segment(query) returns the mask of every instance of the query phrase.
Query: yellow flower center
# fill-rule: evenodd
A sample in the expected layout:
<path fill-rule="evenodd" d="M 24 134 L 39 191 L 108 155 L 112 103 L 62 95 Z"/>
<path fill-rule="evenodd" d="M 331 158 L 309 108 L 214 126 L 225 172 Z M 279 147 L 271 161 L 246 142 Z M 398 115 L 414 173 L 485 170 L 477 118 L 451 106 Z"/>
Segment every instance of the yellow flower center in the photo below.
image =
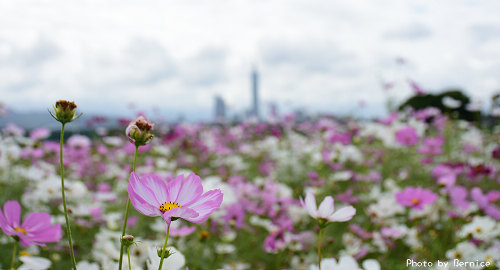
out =
<path fill-rule="evenodd" d="M 414 197 L 411 201 L 413 205 L 417 205 L 419 203 L 419 199 L 415 198 Z"/>
<path fill-rule="evenodd" d="M 163 213 L 172 209 L 177 208 L 182 206 L 178 203 L 169 201 L 170 202 L 165 202 L 161 204 L 159 208 L 162 213 Z"/>
<path fill-rule="evenodd" d="M 478 233 L 481 233 L 482 232 L 482 228 L 480 227 L 476 227 L 475 231 Z"/>
<path fill-rule="evenodd" d="M 18 231 L 24 233 L 22 234 L 27 234 L 27 231 L 25 229 L 18 227 L 17 227 L 13 230 Z"/>
<path fill-rule="evenodd" d="M 20 251 L 19 255 L 22 256 L 30 256 L 30 253 L 29 253 L 25 251 Z"/>

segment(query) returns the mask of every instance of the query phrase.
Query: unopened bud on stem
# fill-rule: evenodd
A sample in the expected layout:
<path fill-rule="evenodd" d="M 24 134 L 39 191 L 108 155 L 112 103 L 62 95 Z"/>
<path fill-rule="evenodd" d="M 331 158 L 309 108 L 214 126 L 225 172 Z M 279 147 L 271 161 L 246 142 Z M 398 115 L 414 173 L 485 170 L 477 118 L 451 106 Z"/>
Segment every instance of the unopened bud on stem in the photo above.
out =
<path fill-rule="evenodd" d="M 77 105 L 73 102 L 68 101 L 64 100 L 60 100 L 55 103 L 55 106 L 53 106 L 54 112 L 53 114 L 49 109 L 49 112 L 54 119 L 62 123 L 63 124 L 73 121 L 79 118 L 83 113 L 81 113 L 77 115 L 76 112 Z"/>
<path fill-rule="evenodd" d="M 147 144 L 151 142 L 151 141 L 154 136 L 152 133 L 153 127 L 154 129 L 154 124 L 149 121 L 143 116 L 139 116 L 127 126 L 126 131 L 126 135 L 131 143 L 135 144 L 137 146 L 142 146 Z"/>
<path fill-rule="evenodd" d="M 175 253 L 173 252 L 171 252 L 168 248 L 162 249 L 164 248 L 159 248 L 158 250 L 157 248 L 157 253 L 160 258 L 162 257 L 163 250 L 165 250 L 163 257 L 166 259 L 167 258 L 173 254 Z"/>
<path fill-rule="evenodd" d="M 125 247 L 127 247 L 133 244 L 134 244 L 134 236 L 130 235 L 124 235 L 122 238 L 122 242 Z"/>

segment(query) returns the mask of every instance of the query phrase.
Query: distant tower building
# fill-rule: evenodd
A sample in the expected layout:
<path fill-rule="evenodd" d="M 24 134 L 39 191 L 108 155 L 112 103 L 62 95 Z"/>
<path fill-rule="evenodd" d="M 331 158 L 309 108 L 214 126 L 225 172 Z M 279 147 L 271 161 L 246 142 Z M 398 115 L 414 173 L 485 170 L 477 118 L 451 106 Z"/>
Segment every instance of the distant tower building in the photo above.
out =
<path fill-rule="evenodd" d="M 226 106 L 224 101 L 220 96 L 216 96 L 215 99 L 215 120 L 217 121 L 224 120 L 226 116 Z"/>
<path fill-rule="evenodd" d="M 271 117 L 276 118 L 279 116 L 279 111 L 277 103 L 273 102 L 271 102 L 269 108 L 270 106 L 270 111 Z"/>
<path fill-rule="evenodd" d="M 251 116 L 258 118 L 260 118 L 259 109 L 258 87 L 258 73 L 256 69 L 254 68 L 251 75 L 252 85 L 252 101 L 253 101 L 252 105 Z"/>

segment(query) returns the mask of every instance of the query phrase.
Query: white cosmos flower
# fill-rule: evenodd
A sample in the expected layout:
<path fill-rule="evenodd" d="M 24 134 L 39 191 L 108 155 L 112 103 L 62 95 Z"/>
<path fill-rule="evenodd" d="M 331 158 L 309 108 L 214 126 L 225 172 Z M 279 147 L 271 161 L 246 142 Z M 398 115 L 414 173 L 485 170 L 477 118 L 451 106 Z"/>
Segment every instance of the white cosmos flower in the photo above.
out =
<path fill-rule="evenodd" d="M 362 265 L 365 270 L 380 270 L 381 268 L 379 262 L 374 259 L 370 259 L 363 261 Z"/>
<path fill-rule="evenodd" d="M 487 216 L 483 217 L 475 216 L 472 222 L 464 225 L 459 233 L 459 237 L 466 237 L 469 235 L 477 239 L 485 241 L 489 241 L 497 238 L 500 234 L 500 228 L 495 220 Z"/>
<path fill-rule="evenodd" d="M 330 196 L 325 197 L 317 209 L 316 199 L 314 195 L 310 192 L 306 193 L 305 201 L 300 198 L 301 203 L 306 209 L 311 217 L 320 220 L 325 220 L 331 222 L 344 222 L 349 220 L 353 217 L 356 212 L 355 208 L 351 206 L 347 206 L 343 207 L 336 211 L 334 207 L 334 199 Z"/>
<path fill-rule="evenodd" d="M 479 258 L 478 254 L 480 253 L 479 249 L 473 243 L 466 241 L 468 242 L 462 242 L 458 244 L 457 244 L 455 248 L 447 251 L 446 253 L 446 257 L 450 260 L 458 259 L 462 261 L 466 260 L 470 260 L 476 258 L 480 259 Z"/>
<path fill-rule="evenodd" d="M 93 270 L 100 270 L 100 268 L 98 264 L 96 263 L 89 263 L 91 262 L 84 260 L 86 261 L 82 261 L 78 262 L 77 267 L 78 269 Z"/>
<path fill-rule="evenodd" d="M 51 265 L 51 261 L 45 258 L 40 257 L 28 256 L 20 256 L 20 260 L 24 263 L 17 269 L 20 270 L 44 270 L 48 269 Z"/>

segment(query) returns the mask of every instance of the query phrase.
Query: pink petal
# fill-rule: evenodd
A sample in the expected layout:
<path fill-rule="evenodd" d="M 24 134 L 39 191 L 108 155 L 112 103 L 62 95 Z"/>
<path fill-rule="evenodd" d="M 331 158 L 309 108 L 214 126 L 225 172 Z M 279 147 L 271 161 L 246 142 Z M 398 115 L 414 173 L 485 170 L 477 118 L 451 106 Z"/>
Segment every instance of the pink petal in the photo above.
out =
<path fill-rule="evenodd" d="M 47 213 L 36 212 L 29 214 L 25 219 L 21 227 L 27 231 L 29 232 L 42 230 L 46 228 L 51 226 L 51 218 L 49 214 Z"/>
<path fill-rule="evenodd" d="M 3 233 L 9 234 L 12 230 L 11 226 L 9 224 L 3 214 L 3 213 L 0 208 L 0 228 L 5 232 Z"/>
<path fill-rule="evenodd" d="M 5 219 L 10 226 L 14 228 L 19 227 L 20 223 L 20 217 L 21 209 L 20 204 L 16 201 L 7 201 L 4 206 Z"/>
<path fill-rule="evenodd" d="M 178 202 L 176 201 L 179 196 L 182 186 L 182 182 L 184 178 L 184 175 L 180 174 L 182 175 L 177 176 L 175 179 L 170 181 L 167 186 L 167 196 L 169 200 L 169 201 Z"/>
<path fill-rule="evenodd" d="M 195 201 L 194 201 L 189 204 L 182 205 L 188 207 L 195 210 L 200 206 L 209 201 L 212 201 L 221 200 L 222 203 L 222 198 L 223 194 L 221 193 L 220 189 L 214 189 L 216 190 L 212 190 L 208 191 L 201 196 Z"/>
<path fill-rule="evenodd" d="M 328 218 L 329 221 L 336 222 L 342 222 L 350 220 L 355 215 L 356 211 L 357 210 L 353 207 L 351 206 L 347 206 L 338 210 L 332 215 Z"/>
<path fill-rule="evenodd" d="M 307 192 L 305 200 L 305 205 L 307 212 L 308 210 L 309 215 L 313 217 L 313 218 L 317 218 L 317 208 L 315 196 L 310 192 Z"/>
<path fill-rule="evenodd" d="M 189 208 L 185 207 L 178 207 L 180 208 L 175 208 L 168 211 L 164 212 L 162 216 L 163 218 L 167 223 L 167 225 L 170 225 L 171 221 L 171 217 L 176 217 L 184 219 L 197 217 L 198 213 L 195 211 Z"/>
<path fill-rule="evenodd" d="M 174 201 L 176 202 L 183 206 L 188 205 L 194 201 L 199 197 L 200 197 L 203 192 L 203 188 L 200 177 L 193 173 L 191 173 L 186 179 L 182 181 L 182 185 L 179 191 L 177 199 Z"/>
<path fill-rule="evenodd" d="M 333 214 L 334 210 L 334 201 L 332 197 L 327 195 L 321 203 L 318 210 L 318 216 L 322 218 L 326 218 L 330 217 Z"/>
<path fill-rule="evenodd" d="M 45 246 L 45 245 L 41 243 L 37 243 L 32 240 L 27 236 L 22 233 L 20 234 L 22 235 L 18 235 L 21 245 L 25 248 L 29 246 L 30 245 L 34 245 Z"/>
<path fill-rule="evenodd" d="M 158 206 L 152 205 L 148 202 L 144 200 L 141 196 L 137 195 L 129 183 L 128 189 L 129 197 L 131 201 L 131 202 L 135 209 L 145 215 L 150 216 L 160 216 L 161 214 L 160 210 L 159 209 L 159 204 Z"/>
<path fill-rule="evenodd" d="M 406 205 L 405 199 L 406 197 L 404 193 L 405 192 L 399 192 L 395 194 L 396 201 L 400 204 L 404 206 Z"/>
<path fill-rule="evenodd" d="M 443 176 L 442 176 L 437 179 L 439 180 L 437 180 L 439 184 L 442 184 L 446 186 L 453 186 L 455 184 L 456 180 L 456 175 L 454 174 L 448 174 Z"/>
<path fill-rule="evenodd" d="M 150 189 L 153 193 L 156 199 L 160 204 L 172 200 L 172 198 L 169 198 L 167 194 L 167 185 L 162 179 L 155 175 L 145 175 L 140 179 L 141 183 Z"/>
<path fill-rule="evenodd" d="M 61 239 L 62 235 L 61 226 L 60 224 L 55 224 L 42 231 L 37 232 L 37 233 L 31 236 L 31 239 L 34 241 L 43 243 L 52 242 L 57 242 Z"/>
<path fill-rule="evenodd" d="M 129 136 L 131 131 L 134 129 L 138 129 L 138 127 L 137 126 L 132 124 L 134 122 L 131 122 L 127 127 L 125 131 L 126 136 L 128 137 L 130 142 L 135 143 L 135 140 Z"/>
<path fill-rule="evenodd" d="M 215 210 L 219 209 L 221 204 L 223 200 L 223 195 L 220 190 L 211 190 L 202 195 L 196 202 L 189 206 L 189 207 L 197 212 L 199 215 L 198 217 L 186 219 L 188 221 L 195 223 L 200 223 L 205 221 Z"/>
<path fill-rule="evenodd" d="M 192 218 L 185 218 L 187 221 L 195 223 L 200 223 L 206 221 L 211 214 L 220 207 L 220 203 L 211 201 L 204 204 L 203 207 L 198 208 L 200 214 L 199 215 L 199 216 Z"/>
<path fill-rule="evenodd" d="M 133 193 L 137 196 L 135 197 L 139 197 L 145 202 L 152 206 L 159 207 L 160 203 L 151 189 L 147 186 L 148 180 L 144 181 L 141 181 L 141 180 L 135 172 L 132 172 L 130 177 L 129 180 L 128 191 L 129 189 L 129 198 L 130 196 L 130 190 L 133 190 Z"/>

